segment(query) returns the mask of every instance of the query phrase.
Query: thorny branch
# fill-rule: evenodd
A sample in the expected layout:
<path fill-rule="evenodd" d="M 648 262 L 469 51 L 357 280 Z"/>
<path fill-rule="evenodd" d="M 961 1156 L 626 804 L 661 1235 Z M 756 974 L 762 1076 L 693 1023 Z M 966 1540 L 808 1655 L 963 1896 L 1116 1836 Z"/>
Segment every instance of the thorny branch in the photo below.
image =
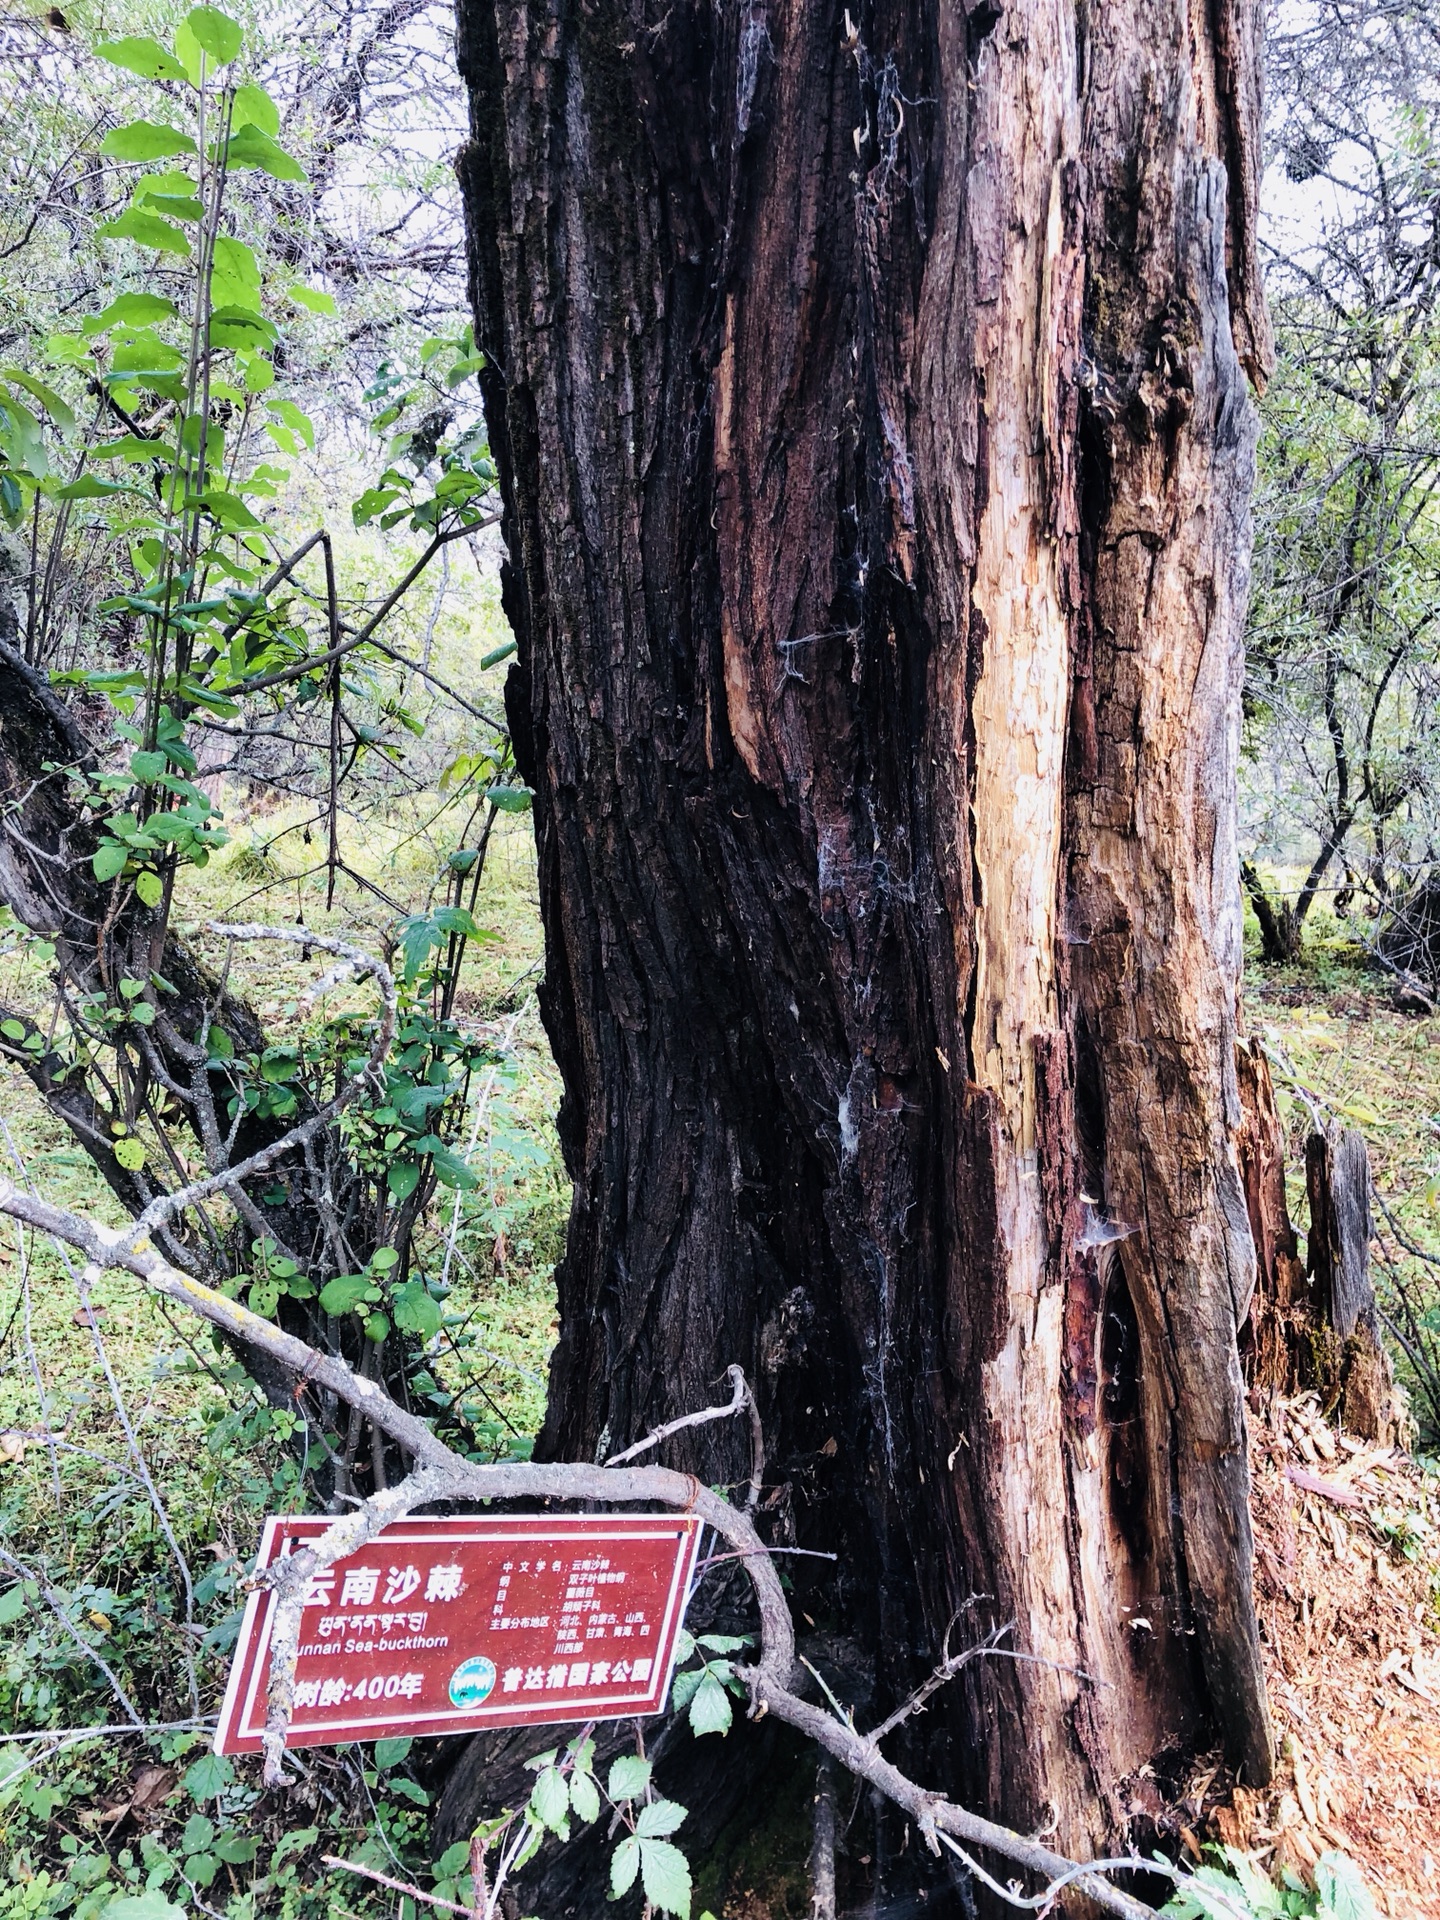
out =
<path fill-rule="evenodd" d="M 0 1180 L 0 1208 L 28 1226 L 78 1248 L 92 1265 L 122 1268 L 230 1335 L 250 1342 L 297 1376 L 323 1384 L 393 1440 L 415 1464 L 409 1476 L 334 1522 L 314 1545 L 285 1558 L 262 1576 L 277 1596 L 264 1764 L 268 1783 L 280 1781 L 291 1703 L 302 1594 L 312 1574 L 360 1546 L 389 1522 L 429 1502 L 529 1498 L 649 1504 L 696 1512 L 744 1559 L 760 1617 L 760 1661 L 742 1670 L 755 1719 L 771 1714 L 816 1742 L 854 1776 L 877 1789 L 913 1820 L 932 1853 L 947 1845 L 1003 1896 L 1025 1906 L 1043 1906 L 1059 1886 L 1077 1883 L 1097 1906 L 1130 1920 L 1147 1920 L 1154 1910 L 1102 1876 L 1118 1869 L 1151 1873 L 1166 1869 L 1138 1858 L 1089 1865 L 1072 1861 L 1039 1842 L 976 1814 L 914 1783 L 882 1755 L 875 1739 L 800 1697 L 791 1686 L 797 1663 L 793 1624 L 779 1575 L 750 1517 L 687 1475 L 662 1468 L 520 1463 L 483 1466 L 465 1461 L 440 1441 L 425 1422 L 401 1407 L 374 1381 L 360 1378 L 341 1357 L 323 1353 L 170 1265 L 153 1246 L 24 1193 L 8 1180 Z M 1002 1888 L 970 1858 L 968 1847 L 989 1852 L 1047 1883 L 1036 1898 Z"/>

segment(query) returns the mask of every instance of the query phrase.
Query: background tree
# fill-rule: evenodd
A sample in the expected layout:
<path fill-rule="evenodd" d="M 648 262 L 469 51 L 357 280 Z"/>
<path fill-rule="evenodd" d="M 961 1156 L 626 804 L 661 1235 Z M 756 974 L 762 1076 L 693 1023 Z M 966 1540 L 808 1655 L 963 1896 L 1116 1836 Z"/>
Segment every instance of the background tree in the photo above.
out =
<path fill-rule="evenodd" d="M 1247 808 L 1259 846 L 1283 865 L 1304 862 L 1293 900 L 1245 867 L 1268 961 L 1298 958 L 1302 930 L 1317 899 L 1333 888 L 1342 911 L 1355 901 L 1374 919 L 1400 911 L 1434 854 L 1437 749 L 1436 512 L 1440 467 L 1437 169 L 1434 132 L 1440 93 L 1440 40 L 1432 10 L 1326 3 L 1281 13 L 1270 39 L 1272 205 L 1267 226 L 1266 282 L 1277 318 L 1280 365 L 1264 404 L 1255 596 L 1249 627 Z"/>
<path fill-rule="evenodd" d="M 844 1644 L 882 1703 L 903 1696 L 952 1633 L 1014 1622 L 1016 1660 L 977 1660 L 901 1749 L 959 1796 L 1088 1851 L 1129 1821 L 1133 1778 L 1219 1741 L 1254 1780 L 1269 1774 L 1270 1738 L 1251 1595 L 1244 1422 L 1235 1342 L 1255 1267 L 1235 1161 L 1234 1004 L 1240 955 L 1235 773 L 1255 416 L 1249 390 L 1270 352 L 1253 248 L 1259 137 L 1258 11 L 1107 4 L 1077 20 L 1063 8 L 741 7 L 717 13 L 632 0 L 516 8 L 466 0 L 459 15 L 474 134 L 461 162 L 487 414 L 505 502 L 506 602 L 520 648 L 508 698 L 519 763 L 534 789 L 548 961 L 543 1010 L 567 1088 L 560 1129 L 575 1188 L 543 1453 L 590 1460 L 705 1399 L 730 1361 L 757 1379 L 769 1454 L 763 1508 L 774 1540 L 840 1552 L 835 1572 L 796 1562 L 796 1603 Z M 731 1483 L 748 1473 L 740 1442 L 713 1430 L 671 1442 L 671 1462 Z"/>

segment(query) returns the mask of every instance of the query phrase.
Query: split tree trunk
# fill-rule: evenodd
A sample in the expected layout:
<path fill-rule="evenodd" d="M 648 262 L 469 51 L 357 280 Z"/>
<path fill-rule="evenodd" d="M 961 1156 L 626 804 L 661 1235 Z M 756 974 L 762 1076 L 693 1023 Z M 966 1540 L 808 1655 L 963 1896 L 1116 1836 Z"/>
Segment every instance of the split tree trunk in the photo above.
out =
<path fill-rule="evenodd" d="M 491 437 L 505 495 L 505 603 L 520 644 L 509 708 L 535 807 L 548 961 L 543 1007 L 566 1087 L 560 1129 L 575 1188 L 543 1453 L 594 1459 L 709 1397 L 732 1360 L 758 1382 L 768 1447 L 765 1505 L 777 1527 L 840 1563 L 793 1562 L 798 1605 L 855 1642 L 891 1700 L 966 1636 L 1006 1620 L 1028 1661 L 974 1661 L 895 1755 L 950 1792 L 1079 1853 L 1106 1846 L 1133 1813 L 1132 1781 L 1218 1743 L 1258 1782 L 1272 1751 L 1255 1619 L 1238 1331 L 1255 1265 L 1236 1153 L 1235 1000 L 1241 953 L 1235 774 L 1255 415 L 1248 385 L 1268 355 L 1252 236 L 1258 159 L 1258 9 L 1250 1 L 1104 0 L 1095 8 L 758 0 L 460 0 L 460 49 L 474 120 L 461 165 Z M 669 1461 L 735 1483 L 750 1469 L 740 1428 L 710 1427 L 669 1443 Z"/>

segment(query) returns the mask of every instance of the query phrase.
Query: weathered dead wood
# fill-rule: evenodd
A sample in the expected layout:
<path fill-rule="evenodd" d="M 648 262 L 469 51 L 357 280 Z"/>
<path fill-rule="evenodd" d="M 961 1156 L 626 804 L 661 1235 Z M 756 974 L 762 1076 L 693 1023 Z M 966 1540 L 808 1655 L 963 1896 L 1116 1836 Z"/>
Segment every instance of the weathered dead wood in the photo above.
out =
<path fill-rule="evenodd" d="M 1370 1163 L 1364 1134 L 1335 1120 L 1324 1132 L 1312 1132 L 1306 1144 L 1306 1172 L 1311 1224 L 1308 1239 L 1308 1269 L 1320 1316 L 1334 1341 L 1315 1355 L 1315 1370 L 1327 1400 L 1337 1406 L 1345 1425 L 1368 1440 L 1389 1443 L 1396 1429 L 1393 1374 L 1381 1341 L 1378 1312 L 1370 1269 L 1372 1227 Z"/>

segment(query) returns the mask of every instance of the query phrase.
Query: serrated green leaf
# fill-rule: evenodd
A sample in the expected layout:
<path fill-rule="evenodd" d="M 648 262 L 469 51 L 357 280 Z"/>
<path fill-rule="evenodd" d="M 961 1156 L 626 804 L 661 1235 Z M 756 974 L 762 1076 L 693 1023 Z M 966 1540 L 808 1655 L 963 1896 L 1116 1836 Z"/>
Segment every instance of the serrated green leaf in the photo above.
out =
<path fill-rule="evenodd" d="M 636 1755 L 621 1755 L 612 1763 L 608 1781 L 609 1798 L 616 1802 L 640 1797 L 645 1791 L 651 1775 L 651 1762 Z"/>
<path fill-rule="evenodd" d="M 689 1920 L 692 1890 L 690 1868 L 685 1855 L 670 1842 L 662 1839 L 642 1839 L 638 1842 L 640 1850 L 642 1882 L 646 1898 L 654 1907 L 676 1916 L 678 1920 Z"/>
<path fill-rule="evenodd" d="M 105 156 L 127 162 L 146 162 L 196 151 L 196 143 L 190 135 L 170 125 L 141 119 L 112 129 L 101 142 L 100 151 Z"/>
<path fill-rule="evenodd" d="M 530 1799 L 530 1805 L 537 1817 L 547 1829 L 558 1834 L 567 1826 L 570 1807 L 570 1799 L 566 1782 L 557 1768 L 552 1766 L 538 1773 Z"/>
<path fill-rule="evenodd" d="M 147 36 L 127 36 L 116 40 L 97 44 L 94 51 L 102 59 L 146 79 L 184 81 L 187 77 L 185 70 L 178 60 L 157 41 Z"/>
<path fill-rule="evenodd" d="M 670 1704 L 675 1711 L 682 1711 L 692 1699 L 704 1675 L 704 1670 L 700 1668 L 682 1670 L 675 1674 L 671 1689 Z"/>
<path fill-rule="evenodd" d="M 182 1786 L 198 1802 L 213 1798 L 233 1783 L 234 1769 L 228 1758 L 207 1752 L 193 1763 L 182 1776 Z"/>
<path fill-rule="evenodd" d="M 1341 1852 L 1330 1850 L 1322 1855 L 1314 1870 L 1316 1889 L 1322 1900 L 1326 1917 L 1333 1915 L 1335 1920 L 1374 1920 L 1375 1908 L 1361 1871 L 1357 1863 Z"/>
<path fill-rule="evenodd" d="M 600 1816 L 601 1806 L 598 1788 L 592 1774 L 577 1766 L 571 1773 L 569 1784 L 570 1802 L 576 1816 L 586 1824 L 594 1822 Z"/>
<path fill-rule="evenodd" d="M 610 1877 L 611 1896 L 616 1899 L 627 1893 L 634 1884 L 640 1867 L 640 1843 L 635 1836 L 629 1835 L 621 1841 L 612 1857 Z"/>
<path fill-rule="evenodd" d="M 673 1801 L 662 1799 L 648 1803 L 640 1809 L 636 1827 L 637 1834 L 643 1838 L 658 1838 L 674 1833 L 687 1817 L 688 1810 L 682 1805 Z"/>
<path fill-rule="evenodd" d="M 690 1704 L 690 1723 L 693 1733 L 697 1736 L 713 1733 L 727 1734 L 732 1723 L 733 1714 L 729 1698 L 724 1688 L 714 1674 L 706 1670 Z"/>

